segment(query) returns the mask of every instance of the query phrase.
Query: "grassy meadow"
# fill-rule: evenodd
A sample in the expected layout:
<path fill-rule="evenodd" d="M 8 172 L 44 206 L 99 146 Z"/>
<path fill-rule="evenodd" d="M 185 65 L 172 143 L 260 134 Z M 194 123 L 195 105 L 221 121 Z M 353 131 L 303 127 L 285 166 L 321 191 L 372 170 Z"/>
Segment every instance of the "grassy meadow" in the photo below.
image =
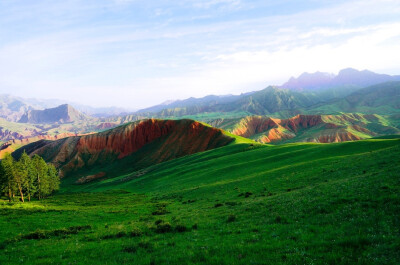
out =
<path fill-rule="evenodd" d="M 27 203 L 8 203 L 4 197 L 0 202 L 0 264 L 400 264 L 400 138 L 385 137 L 385 139 L 373 139 L 354 142 L 327 144 L 298 143 L 275 146 L 250 143 L 238 143 L 169 161 L 127 174 L 121 173 L 115 167 L 115 177 L 83 185 L 74 184 L 77 177 L 72 176 L 64 180 L 58 193 L 44 200 Z"/>

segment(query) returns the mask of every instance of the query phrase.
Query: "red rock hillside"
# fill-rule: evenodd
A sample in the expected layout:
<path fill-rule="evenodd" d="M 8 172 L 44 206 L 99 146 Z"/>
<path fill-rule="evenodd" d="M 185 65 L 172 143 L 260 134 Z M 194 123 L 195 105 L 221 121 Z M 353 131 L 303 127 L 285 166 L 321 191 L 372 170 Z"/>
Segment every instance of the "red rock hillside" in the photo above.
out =
<path fill-rule="evenodd" d="M 175 158 L 223 146 L 232 142 L 234 138 L 227 136 L 219 129 L 206 126 L 198 122 L 191 120 L 163 120 L 149 119 L 120 126 L 110 130 L 94 134 L 82 136 L 65 138 L 60 140 L 37 143 L 38 148 L 27 146 L 27 152 L 31 154 L 39 154 L 46 160 L 52 162 L 60 168 L 63 174 L 82 168 L 100 167 L 114 162 L 125 161 L 127 166 L 133 168 L 138 168 L 139 166 L 147 166 Z"/>

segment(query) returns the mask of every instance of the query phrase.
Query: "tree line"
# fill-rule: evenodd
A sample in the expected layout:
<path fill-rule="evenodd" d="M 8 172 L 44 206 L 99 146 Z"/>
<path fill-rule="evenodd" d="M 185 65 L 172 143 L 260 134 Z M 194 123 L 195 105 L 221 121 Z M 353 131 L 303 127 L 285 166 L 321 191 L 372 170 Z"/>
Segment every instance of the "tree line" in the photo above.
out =
<path fill-rule="evenodd" d="M 58 172 L 54 165 L 46 163 L 40 155 L 35 155 L 31 158 L 24 152 L 18 161 L 13 158 L 10 154 L 6 154 L 0 163 L 0 191 L 7 196 L 10 202 L 14 199 L 16 195 L 20 197 L 23 203 L 27 197 L 29 201 L 34 197 L 39 199 L 39 200 L 51 194 L 55 191 L 59 189 L 60 180 L 58 174 Z"/>

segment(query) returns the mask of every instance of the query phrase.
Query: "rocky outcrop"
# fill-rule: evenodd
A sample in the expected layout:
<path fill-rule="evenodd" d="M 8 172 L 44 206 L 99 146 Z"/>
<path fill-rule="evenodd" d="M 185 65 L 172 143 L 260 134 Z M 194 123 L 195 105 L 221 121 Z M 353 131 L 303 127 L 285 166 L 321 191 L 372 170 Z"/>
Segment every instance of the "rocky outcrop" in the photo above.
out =
<path fill-rule="evenodd" d="M 86 153 L 95 154 L 100 152 L 104 152 L 118 154 L 118 158 L 122 158 L 132 153 L 142 147 L 146 144 L 164 135 L 169 134 L 172 130 L 176 129 L 176 122 L 171 120 L 167 121 L 148 120 L 148 121 L 135 124 L 131 124 L 103 133 L 94 134 L 82 137 L 78 140 L 76 148 L 79 153 Z"/>
<path fill-rule="evenodd" d="M 241 120 L 238 124 L 232 131 L 233 134 L 238 135 L 243 137 L 247 137 L 267 131 L 273 128 L 277 128 L 279 126 L 278 124 L 280 120 L 267 117 L 259 116 L 250 116 Z"/>
<path fill-rule="evenodd" d="M 281 120 L 279 121 L 279 125 L 295 133 L 302 129 L 310 128 L 318 125 L 322 123 L 323 123 L 322 119 L 320 115 L 298 115 L 296 116 L 286 120 Z"/>

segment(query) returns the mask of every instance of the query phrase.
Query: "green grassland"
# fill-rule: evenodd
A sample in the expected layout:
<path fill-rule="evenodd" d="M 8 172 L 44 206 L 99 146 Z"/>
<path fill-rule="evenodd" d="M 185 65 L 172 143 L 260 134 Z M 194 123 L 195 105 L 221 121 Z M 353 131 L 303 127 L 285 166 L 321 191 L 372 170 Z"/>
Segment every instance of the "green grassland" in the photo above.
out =
<path fill-rule="evenodd" d="M 73 176 L 63 182 L 59 193 L 47 199 L 23 204 L 0 201 L 0 264 L 400 264 L 400 139 L 396 137 L 385 137 L 355 142 L 328 144 L 295 143 L 276 146 L 250 143 L 238 143 L 169 161 L 117 177 L 83 185 L 74 184 Z"/>

